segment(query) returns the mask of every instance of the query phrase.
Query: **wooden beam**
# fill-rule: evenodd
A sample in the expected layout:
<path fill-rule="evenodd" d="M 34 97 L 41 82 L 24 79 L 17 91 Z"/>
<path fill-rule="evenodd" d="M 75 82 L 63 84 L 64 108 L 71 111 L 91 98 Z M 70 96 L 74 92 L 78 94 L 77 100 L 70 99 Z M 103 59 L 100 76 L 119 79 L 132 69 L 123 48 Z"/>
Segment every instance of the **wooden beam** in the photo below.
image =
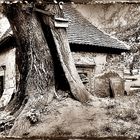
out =
<path fill-rule="evenodd" d="M 33 10 L 40 13 L 44 14 L 48 16 L 55 16 L 51 14 L 50 15 L 47 11 L 40 9 L 39 9 L 35 7 Z"/>

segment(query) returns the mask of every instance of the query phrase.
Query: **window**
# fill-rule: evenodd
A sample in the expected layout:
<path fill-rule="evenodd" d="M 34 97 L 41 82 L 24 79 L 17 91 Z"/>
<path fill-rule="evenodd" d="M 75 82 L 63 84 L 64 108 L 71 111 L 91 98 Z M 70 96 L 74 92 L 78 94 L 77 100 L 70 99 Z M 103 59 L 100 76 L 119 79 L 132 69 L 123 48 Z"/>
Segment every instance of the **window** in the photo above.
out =
<path fill-rule="evenodd" d="M 79 75 L 83 83 L 84 84 L 89 83 L 89 78 L 87 77 L 87 73 L 79 73 Z"/>
<path fill-rule="evenodd" d="M 81 80 L 85 86 L 88 91 L 91 92 L 92 88 L 92 82 L 93 68 L 81 67 L 83 66 L 79 67 L 80 66 L 76 67 L 79 75 L 81 79 Z"/>
<path fill-rule="evenodd" d="M 88 73 L 86 72 L 80 72 L 78 73 L 81 79 L 81 80 L 85 86 L 88 91 L 90 92 L 90 87 L 91 89 L 90 84 L 90 77 L 88 77 Z"/>

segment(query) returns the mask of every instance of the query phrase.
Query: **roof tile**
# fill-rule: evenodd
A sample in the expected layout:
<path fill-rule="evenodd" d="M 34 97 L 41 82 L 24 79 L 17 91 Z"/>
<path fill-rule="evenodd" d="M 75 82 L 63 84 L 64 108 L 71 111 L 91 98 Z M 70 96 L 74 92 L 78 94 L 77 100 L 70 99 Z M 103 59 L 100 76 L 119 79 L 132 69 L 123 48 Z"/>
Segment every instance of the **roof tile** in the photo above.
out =
<path fill-rule="evenodd" d="M 70 43 L 74 44 L 78 44 L 87 45 L 103 47 L 119 49 L 125 50 L 129 50 L 128 46 L 122 42 L 117 39 L 112 37 L 107 34 L 104 33 L 98 29 L 86 19 L 74 8 L 69 4 L 65 4 L 67 5 L 64 5 L 64 13 L 65 17 L 69 19 L 69 27 L 67 29 L 68 35 L 68 39 Z"/>

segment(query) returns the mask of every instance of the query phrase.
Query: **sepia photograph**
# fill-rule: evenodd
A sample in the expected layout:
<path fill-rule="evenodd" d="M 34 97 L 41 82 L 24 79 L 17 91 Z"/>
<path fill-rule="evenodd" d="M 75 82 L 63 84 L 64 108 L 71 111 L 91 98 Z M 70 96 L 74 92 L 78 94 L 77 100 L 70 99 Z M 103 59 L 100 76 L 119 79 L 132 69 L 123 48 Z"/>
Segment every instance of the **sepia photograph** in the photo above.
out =
<path fill-rule="evenodd" d="M 140 139 L 140 46 L 140 0 L 129 0 L 0 0 L 0 140 L 12 140 L 16 139 L 23 140 L 29 139 L 38 140 L 115 140 L 129 140 Z"/>

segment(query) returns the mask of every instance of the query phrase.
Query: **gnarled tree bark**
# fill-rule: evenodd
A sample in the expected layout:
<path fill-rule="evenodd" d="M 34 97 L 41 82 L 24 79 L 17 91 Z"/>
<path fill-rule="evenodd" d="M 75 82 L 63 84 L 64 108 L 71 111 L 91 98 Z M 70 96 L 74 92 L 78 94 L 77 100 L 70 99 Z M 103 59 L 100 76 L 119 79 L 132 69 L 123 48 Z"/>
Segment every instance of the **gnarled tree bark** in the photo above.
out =
<path fill-rule="evenodd" d="M 15 101 L 17 105 L 21 103 L 25 97 L 26 96 L 33 101 L 37 99 L 35 98 L 40 98 L 41 95 L 45 96 L 45 98 L 47 102 L 49 96 L 53 97 L 55 90 L 54 72 L 53 63 L 49 48 L 48 46 L 40 24 L 38 19 L 35 14 L 36 13 L 28 13 L 27 8 L 25 12 L 24 9 L 24 5 L 17 4 L 14 6 L 7 6 L 5 10 L 6 10 L 6 15 L 9 20 L 10 23 L 14 34 L 16 38 L 18 45 L 16 52 L 16 60 L 20 74 L 20 80 L 19 85 L 17 91 L 18 91 L 15 97 L 19 100 L 19 102 Z M 13 100 L 7 108 L 8 109 L 13 106 L 11 103 L 15 103 L 14 100 Z"/>
<path fill-rule="evenodd" d="M 17 92 L 11 101 L 5 109 L 13 113 L 15 113 L 21 106 L 22 108 L 22 109 L 15 123 L 11 132 L 12 135 L 20 135 L 19 128 L 24 132 L 28 129 L 31 124 L 32 120 L 29 119 L 28 114 L 32 114 L 33 113 L 35 117 L 36 115 L 35 121 L 38 121 L 37 117 L 36 112 L 40 113 L 44 108 L 47 104 L 51 102 L 54 96 L 55 92 L 55 85 L 54 72 L 53 63 L 49 48 L 46 41 L 40 22 L 35 13 L 30 11 L 30 9 L 25 9 L 24 4 L 17 3 L 19 4 L 11 5 L 5 5 L 6 15 L 9 21 L 16 39 L 18 46 L 16 50 L 16 63 L 17 63 L 20 75 L 20 79 L 19 84 L 17 91 Z"/>
<path fill-rule="evenodd" d="M 55 28 L 54 25 L 54 15 L 61 17 L 63 17 L 63 13 L 58 5 L 47 5 L 46 12 L 51 13 L 53 16 L 43 16 L 43 19 L 40 18 L 36 12 L 34 12 L 32 8 L 24 4 L 17 3 L 17 4 L 8 5 L 4 5 L 5 13 L 9 21 L 11 26 L 18 45 L 16 52 L 16 62 L 18 66 L 20 77 L 19 85 L 17 91 L 10 102 L 6 108 L 9 111 L 13 114 L 14 113 L 18 114 L 18 118 L 17 118 L 13 127 L 11 130 L 10 135 L 22 135 L 23 131 L 25 134 L 27 130 L 32 123 L 37 123 L 39 115 L 48 103 L 50 103 L 53 99 L 54 95 L 56 95 L 56 90 L 60 89 L 63 90 L 69 90 L 75 99 L 79 100 L 81 102 L 85 102 L 89 100 L 89 94 L 86 90 L 79 77 L 71 54 L 66 32 L 66 28 Z M 31 113 L 35 117 L 29 117 Z M 16 112 L 20 108 L 19 114 Z"/>

